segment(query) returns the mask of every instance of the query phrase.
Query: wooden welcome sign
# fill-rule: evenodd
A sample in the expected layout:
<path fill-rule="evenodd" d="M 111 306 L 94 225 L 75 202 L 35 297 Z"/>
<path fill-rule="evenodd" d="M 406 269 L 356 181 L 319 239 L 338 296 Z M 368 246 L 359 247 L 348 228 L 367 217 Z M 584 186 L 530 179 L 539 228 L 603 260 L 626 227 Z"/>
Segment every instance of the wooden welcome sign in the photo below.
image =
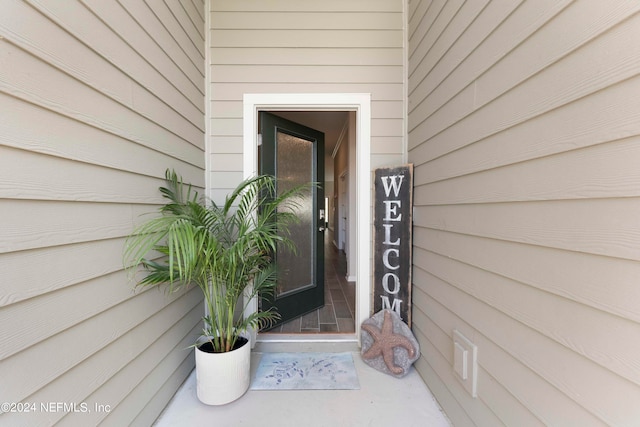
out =
<path fill-rule="evenodd" d="M 384 309 L 390 309 L 396 312 L 407 325 L 411 326 L 411 280 L 412 246 L 412 216 L 413 164 L 391 168 L 375 169 L 374 198 L 374 293 L 373 300 L 374 313 Z"/>

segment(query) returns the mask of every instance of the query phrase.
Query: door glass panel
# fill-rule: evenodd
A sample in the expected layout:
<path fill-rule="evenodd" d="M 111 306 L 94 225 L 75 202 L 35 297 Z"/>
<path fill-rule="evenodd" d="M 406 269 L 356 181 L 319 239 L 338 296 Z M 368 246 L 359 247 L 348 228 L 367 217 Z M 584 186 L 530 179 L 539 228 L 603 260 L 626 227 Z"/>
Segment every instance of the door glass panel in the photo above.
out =
<path fill-rule="evenodd" d="M 289 228 L 289 237 L 295 245 L 297 253 L 284 249 L 277 252 L 278 283 L 276 291 L 276 297 L 282 296 L 314 286 L 314 272 L 313 268 L 314 254 L 314 238 L 315 234 L 313 218 L 313 196 L 310 192 L 303 197 L 295 209 L 299 222 L 291 224 Z M 278 131 L 276 142 L 276 174 L 278 185 L 278 195 L 296 186 L 310 183 L 314 181 L 313 153 L 313 142 Z"/>

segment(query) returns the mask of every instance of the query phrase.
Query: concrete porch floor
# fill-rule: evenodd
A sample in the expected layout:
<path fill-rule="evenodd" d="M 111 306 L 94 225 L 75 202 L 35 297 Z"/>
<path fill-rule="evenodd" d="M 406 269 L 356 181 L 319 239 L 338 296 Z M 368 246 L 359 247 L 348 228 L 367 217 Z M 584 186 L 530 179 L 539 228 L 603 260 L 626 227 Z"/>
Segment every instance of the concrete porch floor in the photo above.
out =
<path fill-rule="evenodd" d="M 352 353 L 360 385 L 360 390 L 312 390 L 258 391 L 250 390 L 237 401 L 221 406 L 208 406 L 199 402 L 196 395 L 195 369 L 190 375 L 153 426 L 159 427 L 190 426 L 253 426 L 264 425 L 321 427 L 342 426 L 388 426 L 451 427 L 449 422 L 426 385 L 413 367 L 408 375 L 400 380 L 371 368 L 363 362 L 355 344 L 348 346 L 348 350 L 334 348 L 328 350 L 317 345 L 300 344 L 294 346 L 295 351 L 348 351 Z M 252 379 L 264 351 L 293 351 L 290 346 L 263 346 L 259 343 L 251 354 Z"/>

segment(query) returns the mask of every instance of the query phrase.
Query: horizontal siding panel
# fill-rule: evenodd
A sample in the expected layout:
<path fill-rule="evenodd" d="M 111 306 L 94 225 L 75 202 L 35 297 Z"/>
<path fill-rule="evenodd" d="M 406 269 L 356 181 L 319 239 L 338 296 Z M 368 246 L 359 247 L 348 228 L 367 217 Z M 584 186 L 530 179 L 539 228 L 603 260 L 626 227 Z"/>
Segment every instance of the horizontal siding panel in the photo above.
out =
<path fill-rule="evenodd" d="M 602 199 L 546 202 L 532 202 L 501 204 L 446 206 L 433 206 L 415 210 L 414 225 L 459 233 L 510 241 L 634 260 L 640 260 L 640 249 L 636 243 L 640 238 L 640 225 L 637 220 L 640 216 L 640 198 L 628 199 Z M 414 199 L 416 206 L 420 206 L 424 201 L 417 190 Z"/>
<path fill-rule="evenodd" d="M 472 54 L 492 33 L 506 19 L 522 4 L 524 0 L 504 0 L 499 2 L 490 1 L 477 17 L 452 45 L 448 51 L 437 60 L 417 58 L 409 62 L 408 71 L 410 78 L 410 82 L 414 88 L 424 84 L 424 88 L 414 94 L 416 99 L 420 101 L 435 89 L 437 84 L 443 83 L 451 73 L 455 71 L 457 67 L 463 67 L 467 65 L 465 59 Z M 464 86 L 463 82 L 460 87 Z"/>
<path fill-rule="evenodd" d="M 243 146 L 243 140 L 242 136 L 216 136 L 211 138 L 210 151 L 210 160 L 218 154 L 228 154 L 232 153 L 237 154 L 242 154 Z"/>
<path fill-rule="evenodd" d="M 398 165 L 403 163 L 403 156 L 401 153 L 396 155 L 382 154 L 375 153 L 371 155 L 371 170 L 378 168 L 385 167 L 394 167 Z"/>
<path fill-rule="evenodd" d="M 497 62 L 538 30 L 570 3 L 570 0 L 539 0 L 535 2 L 524 1 L 499 26 L 490 29 L 491 33 L 481 44 L 465 57 L 463 62 L 456 64 L 456 68 L 449 73 L 446 79 L 426 79 L 425 76 L 413 75 L 408 84 L 408 94 L 416 101 L 410 107 L 410 113 L 419 105 L 425 102 L 427 95 L 431 94 L 429 104 L 435 103 L 435 99 L 441 99 L 445 102 L 486 72 Z M 423 106 L 427 112 L 419 115 L 429 116 L 428 112 L 439 108 L 441 104 Z"/>
<path fill-rule="evenodd" d="M 176 33 L 171 33 L 164 27 L 165 23 L 159 19 L 155 7 L 159 2 L 152 5 L 134 0 L 124 0 L 120 3 L 128 12 L 160 47 L 165 52 L 172 58 L 184 73 L 189 76 L 190 80 L 197 82 L 201 86 L 204 82 L 204 58 L 185 32 L 181 30 Z"/>
<path fill-rule="evenodd" d="M 371 103 L 371 119 L 404 119 L 404 103 L 400 101 L 375 101 Z"/>
<path fill-rule="evenodd" d="M 440 303 L 437 299 L 426 293 L 430 288 L 432 283 L 437 282 L 438 286 L 445 286 L 436 277 L 428 275 L 420 269 L 415 269 L 420 279 L 414 283 L 430 284 L 415 288 L 414 296 L 425 313 L 429 313 L 428 321 L 434 325 L 428 327 L 429 335 L 452 334 L 453 329 L 457 329 L 472 340 L 479 348 L 478 360 L 481 371 L 497 380 L 537 418 L 547 425 L 565 425 L 606 426 L 604 422 L 585 412 L 583 408 L 560 390 L 550 384 L 542 377 L 531 371 L 530 367 L 518 360 L 483 334 L 475 330 L 468 322 L 473 320 L 460 318 Z M 499 406 L 491 409 L 498 412 L 511 410 L 511 406 L 501 407 L 492 401 L 492 395 L 485 396 L 483 385 L 479 380 L 478 386 L 482 397 L 489 406 Z M 448 355 L 447 363 L 442 366 L 442 371 L 453 375 L 452 368 L 453 357 L 452 338 L 449 339 L 450 350 L 443 354 Z M 462 394 L 460 401 L 465 407 L 470 399 L 468 395 Z M 460 387 L 454 378 L 446 383 L 451 387 Z M 530 422 L 536 422 L 529 417 Z M 536 390 L 535 394 L 530 392 Z"/>
<path fill-rule="evenodd" d="M 640 309 L 637 303 L 640 298 L 640 289 L 637 285 L 637 279 L 640 275 L 640 265 L 635 261 L 592 255 L 571 251 L 553 249 L 530 245 L 445 232 L 431 229 L 417 228 L 413 239 L 419 242 L 429 242 L 428 246 L 421 243 L 419 246 L 446 257 L 463 261 L 467 264 L 543 291 L 635 322 L 640 324 Z M 611 271 L 616 272 L 616 286 L 602 286 L 611 281 Z"/>
<path fill-rule="evenodd" d="M 13 19 L 13 14 L 3 14 L 0 18 L 0 32 L 19 46 L 35 55 L 39 58 L 130 108 L 134 105 L 133 86 L 139 86 L 136 96 L 136 102 L 155 102 L 159 108 L 169 108 L 178 112 L 195 126 L 202 126 L 202 112 L 181 93 L 154 72 L 149 72 L 144 75 L 135 76 L 135 81 L 124 71 L 94 52 L 91 48 L 60 28 L 56 24 L 22 2 L 14 2 L 11 7 L 14 13 L 20 13 L 21 19 Z M 144 113 L 158 117 L 160 121 L 163 116 L 152 110 L 148 110 Z M 25 27 L 38 28 L 38 31 L 24 32 Z"/>
<path fill-rule="evenodd" d="M 458 427 L 472 427 L 476 425 L 473 422 L 450 394 L 443 380 L 437 374 L 435 370 L 423 357 L 416 361 L 414 365 L 432 393 L 437 394 L 438 397 L 437 402 L 444 412 L 451 425 Z M 427 351 L 428 343 L 420 346 Z M 423 342 L 417 333 L 416 338 L 419 342 Z"/>
<path fill-rule="evenodd" d="M 31 153 L 0 146 L 0 196 L 5 198 L 24 199 L 107 202 L 120 203 L 162 203 L 162 197 L 157 187 L 164 184 L 164 175 L 161 179 L 124 173 L 116 170 L 50 156 Z"/>
<path fill-rule="evenodd" d="M 448 386 L 449 390 L 456 401 L 465 403 L 463 415 L 457 414 L 456 418 L 461 417 L 464 421 L 468 416 L 475 424 L 470 425 L 493 426 L 500 426 L 504 425 L 498 417 L 491 410 L 487 408 L 486 403 L 480 399 L 471 399 L 467 392 L 455 377 L 452 367 L 452 349 L 449 345 L 444 348 L 439 348 L 437 344 L 441 342 L 442 336 L 431 334 L 432 340 L 421 340 L 421 354 L 427 355 L 429 364 L 433 366 Z M 478 385 L 482 384 L 482 371 L 479 371 Z M 414 328 L 420 337 L 420 331 L 417 326 Z"/>
<path fill-rule="evenodd" d="M 615 75 L 617 67 L 633 66 L 633 61 L 623 59 L 629 48 L 627 41 L 637 39 L 640 33 L 639 29 L 640 17 L 633 17 L 640 9 L 640 4 L 636 2 L 618 2 L 608 5 L 596 0 L 574 2 L 544 26 L 544 30 L 534 34 L 492 67 L 491 71 L 477 78 L 477 103 L 482 105 L 496 98 L 496 94 L 501 94 L 518 85 L 538 72 L 554 65 L 562 58 L 568 60 L 561 66 L 573 70 L 579 83 L 582 79 L 582 67 L 585 55 L 591 61 L 590 66 L 603 73 L 605 78 L 610 77 L 610 73 Z M 555 91 L 555 86 L 549 86 L 546 90 Z M 590 80 L 585 76 L 584 81 Z M 585 75 L 592 76 L 591 72 Z"/>
<path fill-rule="evenodd" d="M 238 48 L 249 47 L 284 48 L 288 47 L 303 48 L 401 48 L 403 44 L 403 35 L 401 30 L 392 31 L 350 30 L 298 30 L 294 31 L 286 30 L 224 30 L 214 29 L 211 34 L 212 40 L 212 47 L 233 47 Z"/>
<path fill-rule="evenodd" d="M 205 27 L 204 13 L 197 9 L 202 6 L 196 7 L 192 1 L 181 1 L 179 3 L 183 10 L 183 15 L 189 20 L 191 25 L 190 26 L 186 20 L 183 26 L 187 34 L 191 35 L 195 44 L 199 46 L 204 46 L 205 35 L 207 30 Z M 178 10 L 174 8 L 174 14 L 178 16 Z M 200 35 L 199 40 L 196 36 L 196 33 Z"/>
<path fill-rule="evenodd" d="M 162 27 L 162 23 L 158 21 L 152 12 L 143 2 L 133 2 L 129 0 L 122 4 L 122 9 L 118 9 L 118 14 L 113 16 L 114 21 L 119 24 L 110 24 L 114 30 L 123 35 L 126 39 L 135 41 L 132 45 L 140 43 L 140 47 L 136 48 L 144 56 L 149 55 L 149 58 L 167 56 L 181 72 L 185 76 L 202 92 L 204 88 L 204 62 L 200 55 L 196 56 L 197 62 L 192 62 L 192 58 L 187 56 L 183 48 L 175 43 L 175 39 Z M 102 18 L 106 16 L 103 9 L 94 8 Z M 187 34 L 187 41 L 186 46 L 194 46 Z M 170 68 L 158 65 L 157 69 L 168 69 Z M 126 31 L 135 31 L 127 35 Z M 200 26 L 204 27 L 203 21 Z M 155 60 L 149 62 L 154 64 Z M 201 39 L 200 44 L 204 44 Z M 145 35 L 141 36 L 143 31 Z"/>
<path fill-rule="evenodd" d="M 488 203 L 516 201 L 580 199 L 589 198 L 640 197 L 640 170 L 637 163 L 640 158 L 640 136 L 548 157 L 502 167 L 420 186 L 416 191 L 422 200 L 429 200 L 429 204 Z"/>
<path fill-rule="evenodd" d="M 428 52 L 432 50 L 436 42 L 444 37 L 448 29 L 456 27 L 451 21 L 456 17 L 464 15 L 459 12 L 464 2 L 463 0 L 448 0 L 444 2 L 443 6 L 436 15 L 431 15 L 436 17 L 432 24 L 428 26 L 422 26 L 413 36 L 420 41 L 412 44 L 408 47 L 408 54 L 410 58 L 415 55 L 422 58 Z M 480 4 L 486 0 L 477 0 L 473 2 L 473 6 Z M 422 34 L 422 28 L 428 29 Z"/>
<path fill-rule="evenodd" d="M 416 1 L 411 1 L 407 2 L 406 7 L 406 18 L 407 22 L 411 23 L 416 15 L 420 17 L 424 16 L 424 10 L 430 5 L 433 0 L 429 0 L 425 1 L 418 0 Z M 419 9 L 423 7 L 425 9 Z M 415 25 L 413 26 L 415 30 Z"/>
<path fill-rule="evenodd" d="M 143 401 L 147 403 L 167 379 L 171 369 L 176 366 L 182 367 L 186 363 L 194 366 L 194 357 L 191 351 L 184 350 L 193 343 L 193 335 L 179 342 L 173 350 L 162 359 L 158 359 L 162 353 L 150 351 L 150 356 L 138 358 L 115 376 L 111 380 L 104 388 L 112 388 L 112 395 L 118 395 L 130 391 L 127 399 L 118 404 L 109 415 L 108 422 L 103 424 L 114 426 L 134 425 L 135 414 L 134 410 L 138 408 L 139 402 Z M 172 343 L 154 343 L 153 350 L 159 349 Z M 130 390 L 130 379 L 139 382 L 136 387 Z M 149 359 L 158 365 L 151 371 L 152 366 L 148 363 Z"/>
<path fill-rule="evenodd" d="M 182 320 L 187 323 L 182 329 L 190 330 L 200 319 L 197 312 L 202 299 L 197 291 L 169 296 L 153 290 L 141 294 L 60 333 L 41 340 L 37 346 L 28 347 L 16 355 L 4 360 L 0 369 L 4 377 L 11 386 L 2 390 L 2 398 L 8 401 L 24 401 L 28 398 L 35 399 L 34 393 L 41 389 L 42 402 L 57 401 L 54 395 L 52 401 L 50 394 L 58 392 L 61 397 L 73 393 L 73 398 L 64 401 L 83 402 L 95 388 L 155 341 L 168 330 L 175 329 L 182 313 L 189 313 Z M 80 386 L 69 387 L 67 372 L 75 376 L 81 373 Z M 106 400 L 94 400 L 92 395 L 91 403 L 113 404 Z M 47 364 L 41 364 L 42 353 L 47 354 Z M 31 363 L 29 370 L 19 369 L 26 363 Z M 77 366 L 90 366 L 89 373 Z M 100 334 L 95 331 L 109 331 L 109 334 Z M 162 318 L 171 319 L 167 323 Z"/>
<path fill-rule="evenodd" d="M 51 336 L 84 321 L 100 312 L 120 303 L 132 297 L 131 286 L 113 286 L 113 283 L 128 283 L 127 273 L 120 271 L 94 279 L 84 283 L 80 286 L 73 286 L 40 296 L 5 307 L 0 312 L 0 319 L 3 326 L 2 340 L 4 344 L 0 352 L 0 358 L 4 359 L 21 351 L 46 337 Z M 50 319 L 57 319 L 53 323 Z"/>
<path fill-rule="evenodd" d="M 483 394 L 483 401 L 500 421 L 494 425 L 517 426 L 531 426 L 540 427 L 544 424 L 538 419 L 501 384 L 486 371 L 480 363 L 478 374 L 478 381 L 482 388 Z M 424 352 L 430 360 L 434 351 L 444 358 L 449 366 L 453 367 L 452 337 L 441 329 L 422 311 L 414 309 L 412 320 L 412 328 L 422 340 L 428 342 L 428 347 L 434 350 Z M 456 388 L 460 390 L 457 394 L 461 400 L 468 401 L 472 400 L 459 384 Z M 457 381 L 451 368 L 449 382 Z M 416 296 L 420 299 L 429 297 L 422 293 Z M 474 417 L 474 421 L 478 422 L 480 419 Z M 488 359 L 493 359 L 492 355 L 488 355 Z M 426 335 L 430 337 L 428 341 Z"/>
<path fill-rule="evenodd" d="M 204 32 L 205 30 L 204 25 L 204 21 L 195 25 L 193 19 L 189 14 L 189 13 L 185 8 L 184 2 L 165 2 L 165 3 L 190 39 L 193 44 L 197 46 L 203 46 L 205 41 Z"/>
<path fill-rule="evenodd" d="M 204 43 L 200 44 L 194 44 L 188 34 L 186 34 L 180 24 L 167 5 L 163 0 L 147 0 L 145 2 L 158 19 L 171 34 L 179 44 L 184 51 L 190 56 L 191 62 L 201 67 L 202 74 L 204 74 L 205 60 L 205 48 Z M 127 0 L 134 2 L 136 0 Z M 204 29 L 204 21 L 202 25 Z"/>
<path fill-rule="evenodd" d="M 0 104 L 0 192 L 0 216 L 3 225 L 0 243 L 0 375 L 3 379 L 0 402 L 86 402 L 126 407 L 131 420 L 143 412 L 149 423 L 159 414 L 168 393 L 178 388 L 177 376 L 186 377 L 184 366 L 194 366 L 184 349 L 200 328 L 202 297 L 198 290 L 172 296 L 156 291 L 133 293 L 133 286 L 122 266 L 123 243 L 142 213 L 152 211 L 163 201 L 157 187 L 163 184 L 164 170 L 169 166 L 200 188 L 204 185 L 204 69 L 204 26 L 201 0 L 178 5 L 192 26 L 183 30 L 173 16 L 163 22 L 145 2 L 60 2 L 48 0 L 7 1 L 0 17 Z M 89 414 L 46 413 L 0 415 L 0 424 L 14 425 L 93 424 L 108 420 L 109 413 L 93 411 Z M 151 389 L 144 398 L 130 393 L 149 372 L 157 379 L 149 384 L 163 390 L 161 398 Z M 148 371 L 134 367 L 135 374 L 122 372 L 136 360 Z M 109 387 L 116 376 L 120 386 Z M 193 34 L 200 46 L 192 45 Z"/>
<path fill-rule="evenodd" d="M 233 119 L 242 118 L 243 114 L 243 102 L 240 100 L 236 100 L 232 101 L 210 101 L 210 108 L 211 116 L 217 119 Z"/>
<path fill-rule="evenodd" d="M 148 145 L 155 141 L 169 141 L 174 144 L 165 143 L 168 153 L 196 165 L 202 165 L 201 155 L 203 147 L 202 132 L 190 124 L 182 128 L 187 139 L 174 134 L 171 129 L 164 128 L 139 114 L 106 97 L 96 97 L 95 90 L 60 72 L 54 70 L 48 65 L 5 42 L 0 44 L 0 63 L 19 65 L 16 69 L 0 68 L 0 91 L 23 100 L 40 106 L 130 140 L 143 142 Z M 38 74 L 50 76 L 48 80 L 35 79 L 31 77 Z M 22 66 L 33 71 L 31 73 L 18 72 Z"/>
<path fill-rule="evenodd" d="M 267 85 L 255 82 L 253 83 L 217 83 L 213 82 L 211 86 L 212 98 L 214 102 L 218 100 L 238 100 L 242 99 L 244 93 L 370 93 L 372 101 L 381 100 L 390 100 L 401 101 L 403 95 L 402 84 L 398 83 L 386 84 L 349 84 L 333 83 L 325 84 L 313 83 L 291 84 L 280 83 Z"/>
<path fill-rule="evenodd" d="M 216 155 L 211 157 L 211 163 L 210 167 L 214 170 L 222 172 L 223 171 L 243 171 L 243 158 L 242 154 L 223 154 L 217 153 Z"/>
<path fill-rule="evenodd" d="M 441 157 L 428 161 L 436 155 L 431 144 L 423 144 L 411 151 L 411 155 L 416 157 L 416 179 L 417 184 L 442 180 L 451 177 L 465 175 L 484 170 L 506 165 L 519 163 L 527 160 L 551 155 L 633 136 L 640 135 L 640 124 L 637 119 L 637 111 L 640 111 L 640 98 L 628 94 L 640 91 L 640 77 L 635 77 L 609 88 L 605 91 L 600 91 L 489 137 Z M 427 167 L 418 167 L 421 162 Z"/>
<path fill-rule="evenodd" d="M 451 48 L 454 43 L 460 38 L 462 34 L 468 31 L 468 27 L 476 20 L 479 14 L 487 7 L 489 0 L 480 0 L 482 1 L 464 2 L 446 25 L 443 31 L 439 31 L 435 26 L 437 37 L 432 41 L 425 37 L 417 47 L 410 55 L 414 55 L 421 60 L 414 61 L 418 65 L 412 69 L 408 69 L 409 77 L 414 71 L 420 75 L 424 75 L 434 67 Z M 454 2 L 447 2 L 447 7 L 454 4 Z"/>
<path fill-rule="evenodd" d="M 328 83 L 402 83 L 402 66 L 335 66 L 331 65 L 319 66 L 294 66 L 290 65 L 248 66 L 227 66 L 222 65 L 211 67 L 213 82 L 255 82 L 257 74 L 263 83 Z"/>
<path fill-rule="evenodd" d="M 204 80 L 201 73 L 192 69 L 183 70 L 174 62 L 174 58 L 169 57 L 159 46 L 157 42 L 132 18 L 122 6 L 116 7 L 100 0 L 84 0 L 87 8 L 108 25 L 110 29 L 122 39 L 127 40 L 129 45 L 142 57 L 157 70 L 161 70 L 166 79 L 186 93 L 190 91 L 197 91 L 190 99 L 195 100 L 202 99 L 204 92 Z M 175 3 L 170 1 L 169 5 Z"/>
<path fill-rule="evenodd" d="M 153 400 L 146 404 L 138 416 L 129 424 L 132 426 L 146 427 L 152 425 L 162 412 L 168 405 L 178 389 L 183 385 L 195 366 L 195 358 L 187 357 L 183 361 L 178 368 L 173 371 L 171 375 L 160 387 L 155 393 L 152 398 Z M 198 332 L 194 329 L 194 333 Z"/>
<path fill-rule="evenodd" d="M 242 170 L 236 171 L 214 171 L 210 173 L 212 185 L 212 190 L 219 195 L 223 195 L 222 199 L 214 199 L 217 200 L 223 200 L 230 191 L 230 190 L 235 189 L 238 183 L 242 181 L 243 177 Z"/>
<path fill-rule="evenodd" d="M 403 139 L 399 137 L 387 136 L 384 137 L 380 136 L 372 136 L 370 141 L 371 147 L 371 151 L 377 154 L 403 154 Z"/>
<path fill-rule="evenodd" d="M 296 48 L 237 48 L 220 47 L 211 49 L 212 65 L 279 65 L 308 66 L 312 65 L 324 66 L 330 63 L 336 65 L 371 66 L 396 66 L 402 63 L 403 53 L 401 48 L 369 48 L 365 49 L 347 48 L 300 49 Z"/>
<path fill-rule="evenodd" d="M 221 136 L 225 137 L 232 136 L 243 136 L 243 122 L 242 118 L 223 119 L 213 118 L 211 121 L 210 131 L 210 135 L 217 137 Z"/>
<path fill-rule="evenodd" d="M 185 5 L 192 20 L 195 24 L 196 21 L 204 23 L 206 13 L 204 9 L 204 5 L 205 1 L 203 0 L 191 0 L 191 4 Z M 206 34 L 206 29 L 202 29 L 201 33 Z"/>
<path fill-rule="evenodd" d="M 371 135 L 377 137 L 402 137 L 404 129 L 404 121 L 401 119 L 378 119 L 376 120 L 372 120 L 371 127 Z"/>
<path fill-rule="evenodd" d="M 211 24 L 214 29 L 263 30 L 280 29 L 285 28 L 291 30 L 396 30 L 403 27 L 402 13 L 380 13 L 358 12 L 351 13 L 317 12 L 312 13 L 304 12 L 252 12 L 242 11 L 240 12 L 215 12 L 211 14 Z"/>
<path fill-rule="evenodd" d="M 0 254 L 0 281 L 3 285 L 2 292 L 0 296 L 0 307 L 8 305 L 90 280 L 122 269 L 123 264 L 120 257 L 111 257 L 106 254 L 120 254 L 124 246 L 124 238 L 112 239 L 65 245 L 53 248 L 35 249 L 28 252 L 21 251 Z M 68 260 L 73 260 L 75 268 L 72 272 L 68 267 Z"/>
<path fill-rule="evenodd" d="M 188 56 L 191 63 L 195 65 L 204 77 L 205 72 L 204 70 L 205 66 L 204 55 L 205 48 L 204 43 L 198 44 L 194 44 L 188 34 L 184 32 L 180 24 L 167 6 L 165 2 L 161 0 L 147 0 L 145 3 L 152 13 L 156 16 L 158 20 L 180 47 Z M 136 0 L 127 0 L 125 4 L 127 8 L 132 7 L 136 7 Z M 204 19 L 201 17 L 201 24 L 204 29 Z"/>
<path fill-rule="evenodd" d="M 211 0 L 211 8 L 212 12 L 233 11 L 258 12 L 262 11 L 271 12 L 295 12 L 299 11 L 310 12 L 360 12 L 364 11 L 375 12 L 402 12 L 403 8 L 403 3 L 399 0 L 350 0 L 346 2 L 343 0 L 324 0 L 321 2 L 302 2 L 298 0 L 270 0 L 267 5 L 263 0 L 245 0 L 241 2 L 233 0 Z"/>
<path fill-rule="evenodd" d="M 429 281 L 429 295 L 440 304 L 457 313 L 468 324 L 472 324 L 477 331 L 488 338 L 572 399 L 607 425 L 633 426 L 640 417 L 640 408 L 633 404 L 640 398 L 640 391 L 634 385 L 622 378 L 604 369 L 597 367 L 589 360 L 556 343 L 485 304 L 478 303 L 476 299 L 433 276 Z M 616 390 L 616 393 L 602 394 L 602 390 Z M 480 340 L 480 334 L 469 337 L 473 340 Z M 501 325 L 498 331 L 494 325 Z M 489 346 L 482 345 L 481 349 Z"/>
<path fill-rule="evenodd" d="M 203 167 L 191 164 L 177 158 L 168 156 L 161 151 L 193 151 L 196 162 L 195 154 L 200 150 L 190 145 L 185 145 L 182 150 L 176 150 L 175 141 L 144 141 L 147 145 L 122 138 L 81 122 L 0 93 L 0 103 L 7 107 L 0 116 L 0 146 L 12 147 L 35 153 L 53 156 L 143 175 L 159 177 L 164 177 L 164 171 L 168 168 L 176 170 L 189 182 L 203 186 L 204 176 Z M 203 160 L 197 159 L 198 164 L 203 164 Z M 146 161 L 140 162 L 141 157 Z"/>
<path fill-rule="evenodd" d="M 482 5 L 477 15 L 463 28 L 450 28 L 450 32 L 456 31 L 457 35 L 451 42 L 447 50 L 436 56 L 428 53 L 422 57 L 415 52 L 409 60 L 407 72 L 410 79 L 415 74 L 423 79 L 427 75 L 433 73 L 435 69 L 447 69 L 450 73 L 458 65 L 486 38 L 497 25 L 505 19 L 522 0 L 508 0 L 499 2 L 477 3 Z M 410 44 L 419 43 L 411 34 L 415 27 L 410 23 Z M 437 80 L 443 80 L 448 73 L 446 73 Z M 431 79 L 435 78 L 431 75 Z"/>
<path fill-rule="evenodd" d="M 107 239 L 120 238 L 128 235 L 131 231 L 133 218 L 150 210 L 149 207 L 138 207 L 116 203 L 100 203 L 43 201 L 0 199 L 0 209 L 2 220 L 3 237 L 0 243 L 0 253 L 2 253 L 78 243 Z"/>
<path fill-rule="evenodd" d="M 168 90 L 172 91 L 176 89 L 204 113 L 203 84 L 199 87 L 189 80 L 169 58 L 161 55 L 155 58 L 147 58 L 143 52 L 138 52 L 128 43 L 134 43 L 122 39 L 109 27 L 87 8 L 83 7 L 70 7 L 66 4 L 53 0 L 37 0 L 37 8 L 50 19 L 57 23 L 66 30 L 129 75 L 144 82 L 149 81 L 153 85 L 143 84 L 143 86 L 152 88 L 153 93 L 163 93 Z M 118 11 L 106 12 L 105 19 L 112 15 L 121 16 Z M 142 37 L 137 42 L 144 40 L 149 43 L 148 36 L 138 33 Z M 150 47 L 150 52 L 157 52 L 157 47 Z M 99 2 L 94 8 L 104 2 Z M 160 62 L 154 64 L 154 59 Z"/>
<path fill-rule="evenodd" d="M 429 138 L 434 135 L 433 142 L 442 146 L 442 152 L 446 149 L 455 149 L 485 137 L 607 87 L 635 76 L 640 65 L 640 59 L 628 55 L 627 43 L 620 41 L 640 38 L 640 14 L 611 29 L 608 32 L 550 66 L 518 86 L 503 94 L 490 90 L 493 86 L 489 83 L 492 79 L 497 82 L 506 78 L 498 71 L 486 74 L 472 86 L 468 87 L 443 107 L 416 126 L 416 122 L 410 119 L 408 127 Z M 439 144 L 444 140 L 456 142 L 454 147 L 449 147 L 445 144 Z M 427 105 L 435 105 L 439 102 L 430 100 Z M 503 95 L 490 103 L 497 95 Z M 469 141 L 469 135 L 473 135 L 473 141 Z M 455 122 L 456 127 L 449 127 Z M 484 108 L 477 109 L 481 104 Z"/>
<path fill-rule="evenodd" d="M 408 30 L 410 43 L 408 47 L 408 54 L 410 59 L 415 60 L 416 56 L 411 55 L 410 51 L 416 50 L 416 48 L 429 32 L 430 29 L 440 14 L 443 8 L 447 4 L 446 0 L 433 0 L 429 1 L 421 1 L 420 6 L 417 10 L 417 14 L 412 17 L 408 22 Z"/>
<path fill-rule="evenodd" d="M 630 381 L 640 384 L 640 365 L 636 356 L 640 351 L 640 343 L 635 340 L 619 343 L 619 336 L 636 336 L 640 330 L 640 325 L 556 296 L 469 265 L 463 261 L 421 250 L 414 250 L 414 255 L 421 265 L 429 265 L 430 273 L 449 283 L 453 284 L 462 291 L 543 335 L 570 349 L 576 353 L 593 361 L 609 371 L 614 372 Z"/>
<path fill-rule="evenodd" d="M 67 374 L 84 380 L 89 386 L 75 390 L 73 394 L 77 401 L 99 402 L 111 402 L 111 411 L 107 413 L 94 411 L 82 418 L 83 423 L 97 425 L 103 421 L 103 425 L 112 425 L 117 426 L 132 425 L 128 422 L 122 423 L 120 418 L 123 414 L 129 419 L 134 418 L 153 397 L 155 393 L 173 372 L 178 367 L 187 359 L 193 364 L 193 351 L 189 347 L 194 341 L 194 334 L 185 335 L 184 331 L 193 330 L 195 324 L 200 324 L 201 306 L 190 304 L 186 306 L 180 306 L 176 309 L 170 306 L 132 331 Z M 140 383 L 148 382 L 151 377 L 160 382 L 155 384 L 142 395 L 136 392 L 140 387 Z M 78 425 L 73 413 L 61 420 L 60 426 Z M 163 325 L 174 323 L 167 331 L 151 326 L 151 322 Z M 191 309 L 185 316 L 181 317 L 187 307 Z M 109 352 L 119 356 L 108 357 Z M 172 304 L 178 305 L 181 300 Z M 94 391 L 97 385 L 101 387 Z"/>
<path fill-rule="evenodd" d="M 637 225 L 640 209 L 637 141 L 640 130 L 637 119 L 640 63 L 629 40 L 640 39 L 640 3 L 556 0 L 456 3 L 433 0 L 410 5 L 408 83 L 408 160 L 415 165 L 414 268 L 414 326 L 422 343 L 442 357 L 444 362 L 428 353 L 423 356 L 428 363 L 415 365 L 424 376 L 442 378 L 443 386 L 434 391 L 451 408 L 462 407 L 476 425 L 495 425 L 481 418 L 487 409 L 507 425 L 636 425 L 640 414 L 634 402 L 640 398 L 640 365 L 636 361 L 640 348 L 628 339 L 640 332 L 637 288 L 640 230 Z M 479 346 L 480 378 L 478 400 L 456 394 L 459 385 L 451 376 L 452 329 L 461 329 Z"/>

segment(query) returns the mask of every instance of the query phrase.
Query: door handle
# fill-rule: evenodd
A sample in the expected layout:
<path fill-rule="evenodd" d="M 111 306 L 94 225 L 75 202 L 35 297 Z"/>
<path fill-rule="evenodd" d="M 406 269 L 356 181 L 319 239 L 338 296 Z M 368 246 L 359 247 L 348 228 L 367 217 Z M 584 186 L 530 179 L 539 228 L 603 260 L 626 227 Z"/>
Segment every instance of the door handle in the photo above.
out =
<path fill-rule="evenodd" d="M 324 226 L 320 226 L 318 229 L 319 232 L 321 232 L 325 231 L 325 227 Z"/>

